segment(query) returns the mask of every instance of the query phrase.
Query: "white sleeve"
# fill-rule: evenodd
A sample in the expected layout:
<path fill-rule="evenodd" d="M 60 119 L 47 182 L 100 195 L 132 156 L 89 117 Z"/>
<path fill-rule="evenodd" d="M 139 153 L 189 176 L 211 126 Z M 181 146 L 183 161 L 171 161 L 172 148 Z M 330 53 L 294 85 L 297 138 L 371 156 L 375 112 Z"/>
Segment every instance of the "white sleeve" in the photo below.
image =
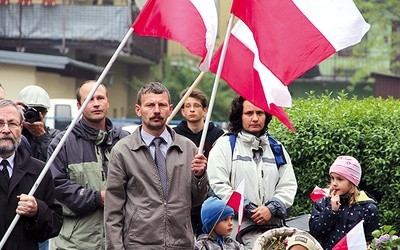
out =
<path fill-rule="evenodd" d="M 209 178 L 210 185 L 216 195 L 220 198 L 224 200 L 228 200 L 231 195 L 233 191 L 232 184 L 230 179 L 231 175 L 232 156 L 230 143 L 229 140 L 229 136 L 221 136 L 216 142 L 209 154 L 207 167 L 207 171 Z"/>

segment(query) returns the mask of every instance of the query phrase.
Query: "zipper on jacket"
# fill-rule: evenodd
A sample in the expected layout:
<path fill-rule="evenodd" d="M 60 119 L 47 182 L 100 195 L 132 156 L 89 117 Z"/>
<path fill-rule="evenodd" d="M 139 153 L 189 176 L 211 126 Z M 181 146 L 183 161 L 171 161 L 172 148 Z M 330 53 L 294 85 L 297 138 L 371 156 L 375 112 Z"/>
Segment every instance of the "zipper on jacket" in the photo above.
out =
<path fill-rule="evenodd" d="M 167 219 L 166 221 L 167 215 L 167 202 L 168 201 L 164 200 L 164 226 L 165 231 L 163 232 L 165 232 L 164 235 L 164 249 L 167 249 L 167 235 L 166 237 L 167 229 L 166 231 L 167 225 Z"/>

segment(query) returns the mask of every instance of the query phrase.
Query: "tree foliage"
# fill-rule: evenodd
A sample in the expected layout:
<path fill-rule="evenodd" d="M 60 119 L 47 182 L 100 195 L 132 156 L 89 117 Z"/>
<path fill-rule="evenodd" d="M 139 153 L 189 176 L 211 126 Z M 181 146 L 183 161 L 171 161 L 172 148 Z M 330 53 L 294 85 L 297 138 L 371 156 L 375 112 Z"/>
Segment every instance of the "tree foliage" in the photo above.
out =
<path fill-rule="evenodd" d="M 388 0 L 384 1 L 380 0 L 372 0 L 368 1 L 354 0 L 355 3 L 365 19 L 371 26 L 363 42 L 353 47 L 352 56 L 362 59 L 367 59 L 369 63 L 366 68 L 359 69 L 353 78 L 353 81 L 359 79 L 373 71 L 383 73 L 400 75 L 400 6 L 397 0 Z"/>

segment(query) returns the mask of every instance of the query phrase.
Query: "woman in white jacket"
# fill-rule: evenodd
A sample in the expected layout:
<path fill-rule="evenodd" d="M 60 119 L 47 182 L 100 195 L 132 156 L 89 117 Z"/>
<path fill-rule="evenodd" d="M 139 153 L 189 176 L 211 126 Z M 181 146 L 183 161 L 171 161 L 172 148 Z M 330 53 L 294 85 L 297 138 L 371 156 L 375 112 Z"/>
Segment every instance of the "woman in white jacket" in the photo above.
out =
<path fill-rule="evenodd" d="M 209 154 L 207 170 L 211 187 L 216 195 L 223 200 L 228 200 L 233 191 L 241 180 L 245 180 L 244 196 L 245 200 L 245 215 L 243 219 L 238 240 L 245 245 L 246 249 L 251 249 L 258 236 L 269 229 L 282 226 L 287 214 L 287 209 L 292 206 L 297 189 L 297 183 L 289 155 L 280 143 L 286 163 L 278 166 L 268 140 L 267 127 L 272 118 L 270 114 L 257 107 L 242 97 L 238 97 L 233 100 L 229 117 L 231 123 L 230 132 L 235 136 L 223 136 L 218 139 Z M 232 138 L 237 139 L 231 145 Z M 237 220 L 235 220 L 235 229 L 237 229 Z M 237 231 L 231 235 L 235 236 Z"/>

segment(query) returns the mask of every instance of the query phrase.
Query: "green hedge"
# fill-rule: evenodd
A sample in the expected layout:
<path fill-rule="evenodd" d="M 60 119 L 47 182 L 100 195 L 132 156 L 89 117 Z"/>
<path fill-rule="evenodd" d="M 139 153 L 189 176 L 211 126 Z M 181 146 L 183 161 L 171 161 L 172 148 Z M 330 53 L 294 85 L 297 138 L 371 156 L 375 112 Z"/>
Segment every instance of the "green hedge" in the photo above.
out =
<path fill-rule="evenodd" d="M 307 99 L 298 99 L 293 101 L 293 107 L 286 110 L 296 130 L 296 133 L 291 132 L 276 119 L 270 124 L 269 132 L 283 143 L 290 155 L 299 186 L 291 216 L 301 215 L 311 212 L 312 204 L 309 195 L 315 186 L 326 187 L 329 183 L 329 168 L 338 155 L 350 155 L 358 159 L 362 167 L 362 179 L 359 187 L 371 194 L 378 202 L 381 225 L 394 225 L 396 232 L 400 231 L 400 100 L 375 98 L 371 97 L 359 100 L 355 97 L 349 97 L 343 92 L 333 99 L 330 95 L 315 96 L 311 93 Z"/>

